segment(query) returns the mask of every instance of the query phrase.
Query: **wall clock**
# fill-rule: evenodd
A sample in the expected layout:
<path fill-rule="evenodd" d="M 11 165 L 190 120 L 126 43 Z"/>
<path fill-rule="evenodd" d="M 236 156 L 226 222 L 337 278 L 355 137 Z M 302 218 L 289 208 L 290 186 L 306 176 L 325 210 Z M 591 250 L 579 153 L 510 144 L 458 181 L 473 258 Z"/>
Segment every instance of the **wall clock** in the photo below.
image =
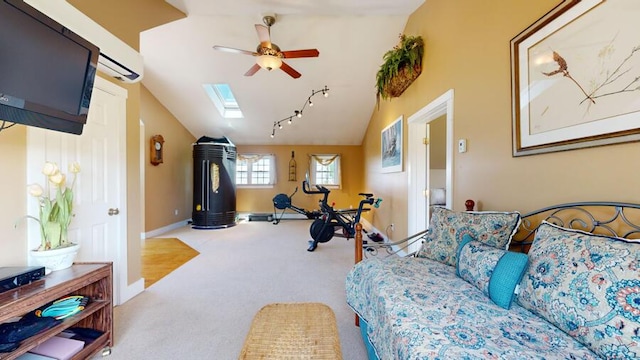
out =
<path fill-rule="evenodd" d="M 163 162 L 163 154 L 164 140 L 162 135 L 155 135 L 151 137 L 150 146 L 151 144 L 150 151 L 150 161 L 152 165 L 156 166 Z"/>

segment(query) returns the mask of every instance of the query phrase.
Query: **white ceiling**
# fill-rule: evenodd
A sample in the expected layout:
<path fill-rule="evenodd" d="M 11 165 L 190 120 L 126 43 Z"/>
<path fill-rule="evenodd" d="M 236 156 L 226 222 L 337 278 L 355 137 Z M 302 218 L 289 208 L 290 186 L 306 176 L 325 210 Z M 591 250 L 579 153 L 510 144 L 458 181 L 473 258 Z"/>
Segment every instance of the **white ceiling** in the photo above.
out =
<path fill-rule="evenodd" d="M 236 144 L 245 145 L 276 144 L 359 145 L 375 107 L 375 75 L 382 61 L 382 55 L 396 44 L 409 16 L 425 0 L 328 0 L 324 1 L 298 0 L 165 0 L 187 14 L 186 18 L 143 32 L 140 39 L 140 51 L 144 58 L 145 68 L 143 83 L 182 124 L 197 138 L 227 136 Z M 253 56 L 216 51 L 211 46 L 218 45 L 253 51 L 259 43 L 254 24 L 261 24 L 264 13 L 276 13 L 277 21 L 271 28 L 271 40 L 283 50 L 318 48 L 320 57 L 289 59 L 284 61 L 303 75 L 298 79 L 293 79 L 281 70 L 261 70 L 251 77 L 242 75 L 256 62 Z M 208 83 L 229 83 L 244 114 L 244 119 L 223 119 L 206 94 L 202 85 Z M 324 98 L 319 94 L 313 97 L 314 106 L 305 108 L 303 117 L 277 131 L 274 138 L 270 137 L 274 122 L 288 117 L 301 108 L 312 92 L 325 86 L 330 89 L 330 97 Z"/>

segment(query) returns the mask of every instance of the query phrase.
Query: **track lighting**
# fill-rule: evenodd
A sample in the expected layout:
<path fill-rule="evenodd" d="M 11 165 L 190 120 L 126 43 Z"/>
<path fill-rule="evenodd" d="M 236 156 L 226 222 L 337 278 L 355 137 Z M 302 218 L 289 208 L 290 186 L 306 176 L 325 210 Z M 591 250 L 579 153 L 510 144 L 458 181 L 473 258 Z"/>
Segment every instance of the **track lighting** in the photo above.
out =
<path fill-rule="evenodd" d="M 282 124 L 285 120 L 291 126 L 293 117 L 302 118 L 304 108 L 308 105 L 309 107 L 313 107 L 312 97 L 317 94 L 322 93 L 325 98 L 328 97 L 329 89 L 325 84 L 325 87 L 321 89 L 317 90 L 312 90 L 311 96 L 309 96 L 300 110 L 294 110 L 294 115 L 285 118 L 274 122 L 272 132 L 270 136 L 273 138 L 275 137 L 276 126 L 279 129 L 283 129 Z"/>

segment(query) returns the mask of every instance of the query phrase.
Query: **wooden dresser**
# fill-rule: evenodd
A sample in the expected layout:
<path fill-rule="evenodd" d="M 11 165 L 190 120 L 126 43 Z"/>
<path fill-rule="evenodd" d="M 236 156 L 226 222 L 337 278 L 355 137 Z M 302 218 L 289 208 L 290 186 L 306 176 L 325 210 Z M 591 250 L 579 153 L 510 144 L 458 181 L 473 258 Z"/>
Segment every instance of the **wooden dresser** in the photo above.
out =
<path fill-rule="evenodd" d="M 70 327 L 82 327 L 95 329 L 105 333 L 94 341 L 86 344 L 82 351 L 76 354 L 72 359 L 87 359 L 98 353 L 109 354 L 110 348 L 113 344 L 113 338 L 112 263 L 76 263 L 70 268 L 53 272 L 42 279 L 37 281 L 0 294 L 0 323 L 22 316 L 41 307 L 46 304 L 69 295 L 79 295 L 88 296 L 91 300 L 84 310 L 66 319 L 56 326 L 22 341 L 19 348 L 10 353 L 0 353 L 0 359 L 14 359 L 53 336 Z"/>

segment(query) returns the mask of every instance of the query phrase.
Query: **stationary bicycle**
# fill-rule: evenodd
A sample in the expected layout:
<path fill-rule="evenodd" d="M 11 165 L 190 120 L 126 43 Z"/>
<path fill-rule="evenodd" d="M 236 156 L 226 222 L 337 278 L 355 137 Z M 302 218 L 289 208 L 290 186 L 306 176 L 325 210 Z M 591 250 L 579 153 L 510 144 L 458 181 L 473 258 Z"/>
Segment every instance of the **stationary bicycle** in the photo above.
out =
<path fill-rule="evenodd" d="M 323 196 L 319 203 L 322 215 L 315 219 L 310 227 L 310 233 L 313 240 L 309 242 L 309 248 L 306 250 L 311 252 L 315 250 L 319 243 L 324 243 L 330 241 L 334 236 L 341 236 L 348 239 L 355 237 L 355 226 L 360 220 L 363 211 L 369 211 L 369 208 L 364 208 L 365 205 L 372 205 L 376 208 L 378 208 L 382 199 L 374 199 L 373 194 L 369 193 L 359 193 L 359 195 L 365 197 L 360 201 L 357 209 L 353 209 L 335 210 L 333 206 L 328 204 L 328 197 L 330 190 L 323 186 L 319 185 L 315 185 L 317 190 L 311 190 L 308 181 L 304 179 L 303 184 L 303 192 L 310 194 L 321 194 Z M 335 232 L 341 229 L 343 234 L 341 234 Z"/>
<path fill-rule="evenodd" d="M 298 190 L 297 186 L 294 191 L 291 195 L 287 195 L 283 193 L 277 195 L 273 198 L 274 212 L 274 219 L 273 224 L 278 224 L 282 218 L 286 209 L 289 209 L 304 215 L 309 219 L 316 219 L 322 214 L 320 210 L 315 210 L 311 211 L 301 208 L 297 206 L 293 205 L 291 200 Z M 276 209 L 282 210 L 279 217 L 278 216 Z"/>

